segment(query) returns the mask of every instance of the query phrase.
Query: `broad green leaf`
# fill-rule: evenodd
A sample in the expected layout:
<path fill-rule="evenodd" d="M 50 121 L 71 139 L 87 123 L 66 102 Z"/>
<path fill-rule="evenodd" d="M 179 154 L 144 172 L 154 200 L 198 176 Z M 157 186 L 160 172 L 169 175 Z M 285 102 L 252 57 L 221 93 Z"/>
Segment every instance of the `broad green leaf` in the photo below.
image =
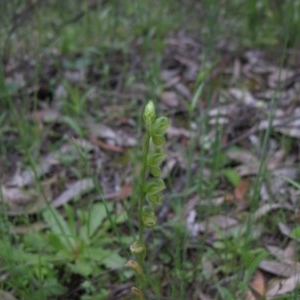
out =
<path fill-rule="evenodd" d="M 92 206 L 90 212 L 84 212 L 85 220 L 84 224 L 82 224 L 79 230 L 79 236 L 87 242 L 90 240 L 90 239 L 96 232 L 107 216 L 108 213 L 111 213 L 113 207 L 112 203 L 108 202 L 106 203 L 97 203 Z"/>
<path fill-rule="evenodd" d="M 70 205 L 66 204 L 64 208 L 67 218 L 69 227 L 71 230 L 73 235 L 75 236 L 76 234 L 76 226 L 75 213 L 74 208 Z"/>
<path fill-rule="evenodd" d="M 128 220 L 128 216 L 126 212 L 124 211 L 122 212 L 121 212 L 115 216 L 114 221 L 117 225 L 118 224 L 122 223 Z"/>
<path fill-rule="evenodd" d="M 49 206 L 43 213 L 43 217 L 48 226 L 52 233 L 56 234 L 60 240 L 63 245 L 69 249 L 74 247 L 76 243 L 73 231 L 68 225 L 67 223 L 58 211 L 54 208 Z"/>
<path fill-rule="evenodd" d="M 78 260 L 73 264 L 69 264 L 68 266 L 73 273 L 76 273 L 81 275 L 84 277 L 86 277 L 92 274 L 93 272 L 93 265 L 91 262 L 82 260 Z"/>
<path fill-rule="evenodd" d="M 121 257 L 118 253 L 118 249 L 112 250 L 105 249 L 100 247 L 99 248 L 89 247 L 84 253 L 84 257 L 87 259 L 92 260 L 96 262 L 100 265 L 102 264 L 109 268 L 116 268 L 123 267 L 126 262 L 126 259 Z"/>
<path fill-rule="evenodd" d="M 68 116 L 65 116 L 63 119 L 64 122 L 73 130 L 74 130 L 74 131 L 78 136 L 82 136 L 82 129 L 79 127 L 78 122 L 77 122 L 72 118 Z"/>
<path fill-rule="evenodd" d="M 110 269 L 122 268 L 125 264 L 126 263 L 126 259 L 120 256 L 116 251 L 111 251 L 109 255 L 104 258 L 103 263 L 104 266 Z"/>
<path fill-rule="evenodd" d="M 58 234 L 51 232 L 50 232 L 47 237 L 48 244 L 48 248 L 49 246 L 51 247 L 56 251 L 60 251 L 67 248 L 68 249 L 64 243 L 62 241 Z"/>
<path fill-rule="evenodd" d="M 292 236 L 296 238 L 300 238 L 300 226 L 296 226 L 292 231 Z"/>
<path fill-rule="evenodd" d="M 229 182 L 235 187 L 237 187 L 241 180 L 241 178 L 237 171 L 233 169 L 223 169 L 222 172 Z"/>

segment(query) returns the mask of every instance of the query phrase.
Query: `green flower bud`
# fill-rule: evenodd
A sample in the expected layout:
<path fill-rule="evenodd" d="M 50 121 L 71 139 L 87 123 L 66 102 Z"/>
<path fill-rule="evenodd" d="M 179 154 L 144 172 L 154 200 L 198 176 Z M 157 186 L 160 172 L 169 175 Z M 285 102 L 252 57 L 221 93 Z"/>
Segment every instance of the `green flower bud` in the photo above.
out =
<path fill-rule="evenodd" d="M 143 116 L 146 128 L 149 129 L 151 129 L 153 124 L 154 124 L 156 119 L 155 108 L 153 101 L 149 101 L 146 106 L 144 112 Z"/>
<path fill-rule="evenodd" d="M 143 207 L 142 218 L 143 223 L 145 227 L 152 228 L 154 227 L 156 223 L 156 219 L 155 212 L 154 212 L 152 207 Z"/>
<path fill-rule="evenodd" d="M 150 195 L 155 194 L 159 192 L 164 189 L 165 189 L 165 184 L 163 180 L 159 178 L 157 179 L 152 179 L 147 183 L 146 184 L 144 191 L 147 195 Z"/>
<path fill-rule="evenodd" d="M 135 287 L 132 287 L 131 290 L 135 297 L 140 300 L 144 300 L 145 299 L 141 290 Z"/>
<path fill-rule="evenodd" d="M 148 157 L 148 162 L 147 160 L 148 166 L 154 165 L 158 165 L 166 158 L 166 154 L 160 149 L 155 149 Z"/>
<path fill-rule="evenodd" d="M 138 262 L 134 261 L 135 260 L 130 260 L 124 265 L 127 267 L 131 269 L 138 275 L 144 279 L 144 275 L 145 276 L 143 271 L 141 267 Z"/>
<path fill-rule="evenodd" d="M 130 246 L 130 250 L 133 255 L 137 256 L 142 255 L 144 256 L 146 252 L 146 247 L 144 243 L 139 241 L 134 241 Z"/>
<path fill-rule="evenodd" d="M 152 135 L 151 138 L 152 136 L 152 141 L 154 145 L 159 146 L 163 146 L 166 142 L 166 140 L 164 136 L 162 135 Z"/>
<path fill-rule="evenodd" d="M 155 206 L 160 205 L 161 205 L 162 201 L 162 195 L 160 192 L 155 194 L 149 195 L 148 194 L 147 198 L 151 204 Z"/>
<path fill-rule="evenodd" d="M 153 133 L 155 135 L 164 135 L 166 132 L 170 124 L 170 122 L 168 118 L 163 116 L 156 119 L 154 124 Z"/>
<path fill-rule="evenodd" d="M 159 177 L 161 174 L 161 170 L 159 166 L 155 165 L 149 165 L 148 167 L 149 171 L 151 174 L 152 175 L 155 177 Z"/>

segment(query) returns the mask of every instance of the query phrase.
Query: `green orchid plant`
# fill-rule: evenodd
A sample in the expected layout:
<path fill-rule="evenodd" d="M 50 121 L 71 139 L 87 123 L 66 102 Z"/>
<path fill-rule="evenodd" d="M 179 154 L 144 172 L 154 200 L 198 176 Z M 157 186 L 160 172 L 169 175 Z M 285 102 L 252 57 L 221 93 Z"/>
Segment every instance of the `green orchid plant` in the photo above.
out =
<path fill-rule="evenodd" d="M 126 264 L 126 266 L 134 271 L 138 280 L 139 288 L 133 286 L 132 291 L 137 299 L 145 299 L 145 291 L 147 283 L 145 271 L 146 246 L 144 240 L 144 232 L 146 228 L 153 228 L 156 223 L 155 207 L 161 204 L 162 200 L 162 191 L 165 187 L 165 183 L 161 177 L 161 170 L 160 165 L 166 157 L 163 147 L 166 142 L 166 140 L 164 136 L 170 124 L 169 119 L 163 116 L 161 117 L 156 117 L 154 102 L 149 101 L 145 108 L 143 115 L 143 119 L 146 131 L 144 137 L 142 155 L 142 165 L 138 190 L 138 223 L 139 229 L 137 239 L 130 245 L 130 250 L 135 259 L 136 260 L 129 260 Z"/>

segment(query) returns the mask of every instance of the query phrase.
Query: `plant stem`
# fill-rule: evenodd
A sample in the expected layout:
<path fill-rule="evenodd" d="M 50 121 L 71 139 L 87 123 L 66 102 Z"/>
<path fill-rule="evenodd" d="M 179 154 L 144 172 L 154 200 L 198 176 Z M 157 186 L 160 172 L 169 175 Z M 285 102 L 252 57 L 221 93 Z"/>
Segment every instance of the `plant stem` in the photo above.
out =
<path fill-rule="evenodd" d="M 139 228 L 139 241 L 143 243 L 143 234 L 144 226 L 142 218 L 143 208 L 145 198 L 145 194 L 144 190 L 146 178 L 147 165 L 147 161 L 149 150 L 151 134 L 147 131 L 144 138 L 143 148 L 141 176 L 140 181 L 141 179 L 140 186 L 138 202 L 138 208 Z"/>

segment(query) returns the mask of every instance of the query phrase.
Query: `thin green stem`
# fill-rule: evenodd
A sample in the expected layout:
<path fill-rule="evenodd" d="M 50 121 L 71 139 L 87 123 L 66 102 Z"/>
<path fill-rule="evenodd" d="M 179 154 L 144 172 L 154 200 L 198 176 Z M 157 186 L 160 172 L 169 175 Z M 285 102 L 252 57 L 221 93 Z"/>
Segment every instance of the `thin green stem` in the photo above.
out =
<path fill-rule="evenodd" d="M 149 151 L 151 134 L 147 131 L 144 138 L 143 148 L 141 176 L 140 180 L 140 186 L 138 202 L 138 208 L 139 228 L 139 241 L 143 243 L 143 235 L 144 227 L 142 217 L 143 207 L 145 198 L 145 194 L 144 190 L 146 178 L 147 166 L 147 160 Z"/>

